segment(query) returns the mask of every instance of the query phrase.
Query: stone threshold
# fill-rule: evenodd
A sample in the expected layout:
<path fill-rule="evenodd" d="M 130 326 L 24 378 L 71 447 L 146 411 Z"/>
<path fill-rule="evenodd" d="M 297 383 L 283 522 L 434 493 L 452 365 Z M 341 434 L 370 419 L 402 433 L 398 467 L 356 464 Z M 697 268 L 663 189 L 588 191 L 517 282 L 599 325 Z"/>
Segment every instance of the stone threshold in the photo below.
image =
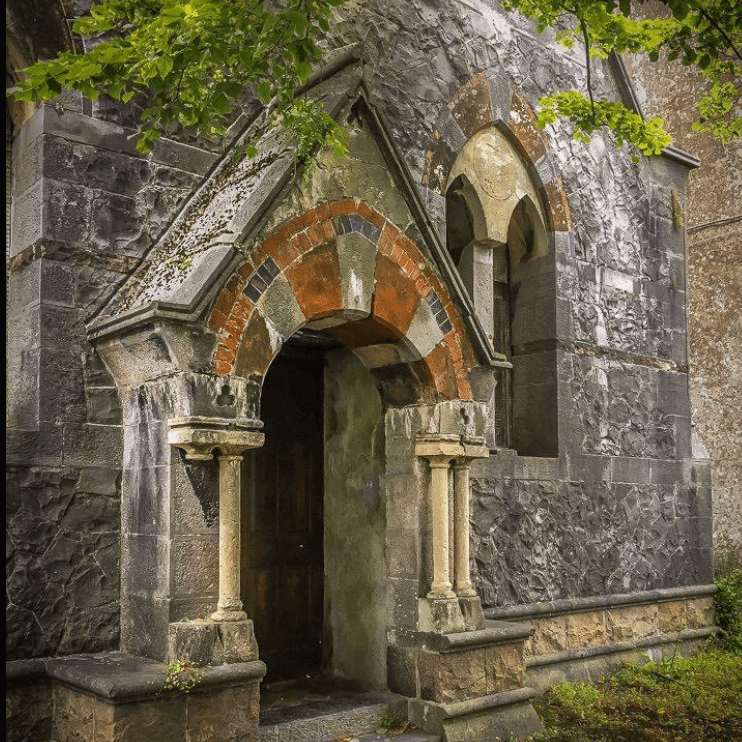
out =
<path fill-rule="evenodd" d="M 150 659 L 119 652 L 110 652 L 91 655 L 75 655 L 45 660 L 18 661 L 6 663 L 6 679 L 11 680 L 23 680 L 33 677 L 46 676 L 63 685 L 114 705 L 130 703 L 148 699 L 178 695 L 182 691 L 166 689 L 168 665 Z M 188 693 L 192 694 L 261 681 L 267 669 L 262 661 L 255 661 L 198 668 L 199 681 Z"/>
<path fill-rule="evenodd" d="M 369 691 L 352 693 L 341 693 L 338 697 L 320 701 L 308 701 L 297 705 L 272 709 L 261 713 L 258 729 L 258 742 L 315 742 L 374 732 L 385 720 L 405 721 L 407 717 L 407 698 L 393 694 Z"/>
<path fill-rule="evenodd" d="M 535 630 L 528 624 L 523 622 L 515 623 L 487 620 L 484 629 L 479 630 L 442 634 L 423 632 L 398 633 L 397 638 L 399 646 L 417 647 L 430 651 L 435 651 L 443 654 L 448 653 L 519 642 L 529 639 Z"/>
<path fill-rule="evenodd" d="M 716 593 L 718 589 L 716 585 L 708 584 L 611 595 L 565 599 L 551 602 L 542 602 L 497 608 L 488 608 L 483 611 L 487 619 L 514 620 L 550 617 L 561 614 L 613 608 L 619 606 L 658 603 L 708 596 Z"/>
<path fill-rule="evenodd" d="M 719 634 L 720 628 L 713 626 L 696 629 L 688 629 L 678 632 L 654 635 L 635 640 L 565 651 L 556 653 L 531 656 L 526 659 L 526 668 L 539 667 L 573 661 L 649 648 L 662 645 L 704 639 Z"/>

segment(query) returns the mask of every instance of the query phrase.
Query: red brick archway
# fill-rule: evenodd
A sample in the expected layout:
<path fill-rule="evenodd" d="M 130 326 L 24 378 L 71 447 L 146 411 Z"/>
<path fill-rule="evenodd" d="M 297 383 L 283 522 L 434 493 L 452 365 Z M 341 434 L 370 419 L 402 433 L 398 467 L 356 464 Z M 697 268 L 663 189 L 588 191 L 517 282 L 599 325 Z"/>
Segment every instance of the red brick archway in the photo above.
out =
<path fill-rule="evenodd" d="M 417 400 L 472 399 L 468 371 L 473 365 L 473 355 L 464 326 L 448 292 L 419 248 L 401 231 L 364 202 L 346 199 L 318 205 L 272 233 L 230 277 L 210 313 L 209 328 L 219 336 L 212 363 L 219 375 L 236 375 L 261 382 L 283 342 L 304 325 L 328 331 L 352 349 L 383 384 L 403 377 L 415 388 Z"/>

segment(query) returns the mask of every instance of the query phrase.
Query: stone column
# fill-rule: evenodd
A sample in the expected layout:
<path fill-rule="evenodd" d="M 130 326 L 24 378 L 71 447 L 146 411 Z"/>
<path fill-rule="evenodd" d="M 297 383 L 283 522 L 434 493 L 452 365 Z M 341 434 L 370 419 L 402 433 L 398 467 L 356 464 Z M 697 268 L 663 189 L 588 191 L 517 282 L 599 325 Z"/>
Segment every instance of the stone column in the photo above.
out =
<path fill-rule="evenodd" d="M 475 597 L 476 593 L 470 581 L 469 547 L 469 481 L 470 461 L 464 457 L 456 458 L 453 466 L 454 474 L 454 585 L 456 595 L 460 597 Z"/>
<path fill-rule="evenodd" d="M 236 445 L 222 445 L 219 449 L 219 597 L 216 612 L 210 616 L 214 621 L 239 621 L 247 618 L 240 596 L 241 532 L 241 512 L 240 467 L 242 459 L 242 452 L 248 446 Z"/>
<path fill-rule="evenodd" d="M 428 598 L 451 598 L 455 597 L 450 579 L 449 568 L 449 553 L 450 549 L 449 534 L 449 489 L 448 485 L 450 464 L 450 457 L 428 457 L 431 474 L 431 494 L 433 578 Z"/>
<path fill-rule="evenodd" d="M 240 597 L 241 530 L 240 509 L 241 494 L 240 485 L 240 466 L 243 450 L 261 447 L 265 436 L 257 430 L 263 425 L 260 421 L 239 421 L 192 417 L 170 421 L 169 441 L 172 446 L 182 448 L 189 459 L 201 460 L 212 459 L 214 450 L 218 450 L 219 470 L 219 595 L 216 612 L 211 615 L 211 620 L 226 622 L 243 621 L 247 618 Z"/>
<path fill-rule="evenodd" d="M 426 597 L 433 599 L 451 599 L 456 597 L 450 577 L 449 492 L 449 481 L 450 461 L 463 454 L 463 448 L 460 443 L 460 437 L 453 435 L 437 435 L 435 436 L 419 437 L 416 446 L 416 455 L 428 461 L 430 468 L 430 486 L 432 529 L 432 545 L 433 577 L 430 591 Z"/>

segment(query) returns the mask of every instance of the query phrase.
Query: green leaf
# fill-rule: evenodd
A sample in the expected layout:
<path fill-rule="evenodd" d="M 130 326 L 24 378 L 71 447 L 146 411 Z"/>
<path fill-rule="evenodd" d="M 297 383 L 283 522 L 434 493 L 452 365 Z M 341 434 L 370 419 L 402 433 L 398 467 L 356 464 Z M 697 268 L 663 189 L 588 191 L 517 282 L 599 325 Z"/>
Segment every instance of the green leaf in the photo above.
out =
<path fill-rule="evenodd" d="M 258 86 L 258 95 L 262 103 L 266 105 L 269 103 L 273 96 L 273 90 L 271 84 L 263 80 Z"/>

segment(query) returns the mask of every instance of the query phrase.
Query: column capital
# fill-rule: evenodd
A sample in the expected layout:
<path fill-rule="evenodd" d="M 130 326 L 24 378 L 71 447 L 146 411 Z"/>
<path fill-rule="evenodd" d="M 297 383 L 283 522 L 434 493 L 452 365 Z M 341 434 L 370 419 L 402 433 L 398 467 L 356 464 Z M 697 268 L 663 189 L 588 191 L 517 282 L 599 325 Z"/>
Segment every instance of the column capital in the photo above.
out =
<path fill-rule="evenodd" d="M 187 459 L 204 460 L 211 459 L 216 448 L 224 456 L 239 456 L 244 450 L 263 447 L 264 435 L 261 431 L 263 421 L 255 420 L 235 420 L 194 416 L 185 418 L 174 418 L 169 424 L 168 441 L 170 445 L 185 450 Z"/>
<path fill-rule="evenodd" d="M 451 434 L 440 434 L 436 435 L 419 436 L 416 438 L 415 451 L 416 456 L 427 459 L 433 466 L 433 461 L 449 461 L 454 458 L 464 455 L 464 447 L 462 446 L 460 436 Z"/>

